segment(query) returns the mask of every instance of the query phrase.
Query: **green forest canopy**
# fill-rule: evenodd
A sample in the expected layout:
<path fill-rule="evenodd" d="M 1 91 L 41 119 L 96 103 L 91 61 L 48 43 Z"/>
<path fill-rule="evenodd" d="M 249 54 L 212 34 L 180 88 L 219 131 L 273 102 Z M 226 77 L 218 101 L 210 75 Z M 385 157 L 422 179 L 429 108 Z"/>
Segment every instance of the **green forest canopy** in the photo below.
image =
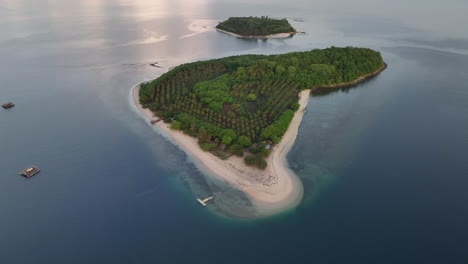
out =
<path fill-rule="evenodd" d="M 384 64 L 381 54 L 370 49 L 349 47 L 343 48 L 332 47 L 325 49 L 274 55 L 243 55 L 190 63 L 178 66 L 153 81 L 141 85 L 140 94 L 140 101 L 143 106 L 149 108 L 166 122 L 171 122 L 172 129 L 179 129 L 192 136 L 197 137 L 203 150 L 213 150 L 219 145 L 227 146 L 233 153 L 241 155 L 240 148 L 256 147 L 266 141 L 279 142 L 289 125 L 298 107 L 298 92 L 303 89 L 311 89 L 328 85 L 349 82 L 380 69 Z M 264 162 L 258 159 L 258 166 L 264 167 Z M 251 163 L 253 158 L 248 158 Z"/>
<path fill-rule="evenodd" d="M 244 36 L 264 36 L 281 33 L 288 33 L 295 32 L 295 30 L 289 23 L 286 19 L 274 19 L 261 16 L 263 17 L 232 17 L 225 21 L 219 23 L 216 28 L 238 34 Z"/>

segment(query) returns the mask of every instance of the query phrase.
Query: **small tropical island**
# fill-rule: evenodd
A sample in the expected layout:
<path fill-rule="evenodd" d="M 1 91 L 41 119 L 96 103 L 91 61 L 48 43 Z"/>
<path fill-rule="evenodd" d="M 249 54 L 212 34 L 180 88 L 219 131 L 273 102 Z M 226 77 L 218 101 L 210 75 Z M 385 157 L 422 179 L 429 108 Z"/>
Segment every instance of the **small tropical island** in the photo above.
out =
<path fill-rule="evenodd" d="M 225 21 L 219 23 L 216 27 L 218 31 L 235 36 L 241 38 L 282 38 L 289 37 L 294 34 L 298 33 L 290 24 L 287 19 L 275 19 L 264 16 L 260 17 L 232 17 Z"/>
<path fill-rule="evenodd" d="M 270 210 L 267 214 L 297 205 L 302 196 L 302 184 L 295 174 L 287 166 L 286 155 L 294 143 L 311 90 L 349 86 L 380 73 L 386 66 L 380 53 L 370 49 L 350 47 L 340 48 L 332 47 L 321 50 L 317 49 L 305 52 L 295 52 L 277 55 L 242 55 L 184 64 L 176 67 L 154 80 L 136 85 L 132 91 L 134 103 L 145 117 L 191 157 L 199 169 L 210 175 L 217 177 L 235 186 L 246 193 L 259 205 Z"/>

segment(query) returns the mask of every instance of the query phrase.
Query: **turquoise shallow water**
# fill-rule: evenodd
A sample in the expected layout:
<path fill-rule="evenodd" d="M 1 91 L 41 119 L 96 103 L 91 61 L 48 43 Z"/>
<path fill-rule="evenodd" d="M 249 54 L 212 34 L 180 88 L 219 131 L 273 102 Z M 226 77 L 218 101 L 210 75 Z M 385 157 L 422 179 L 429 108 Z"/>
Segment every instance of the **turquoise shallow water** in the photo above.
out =
<path fill-rule="evenodd" d="M 16 102 L 17 106 L 0 114 L 0 263 L 304 263 L 466 263 L 468 259 L 467 201 L 468 111 L 466 82 L 468 78 L 468 37 L 462 27 L 467 7 L 461 0 L 443 6 L 434 1 L 394 2 L 356 1 L 351 4 L 343 1 L 227 1 L 33 1 L 2 1 L 0 8 L 0 100 Z M 377 77 L 353 88 L 311 97 L 296 143 L 288 156 L 291 166 L 304 182 L 305 199 L 296 209 L 267 219 L 241 220 L 230 217 L 233 209 L 248 216 L 254 212 L 246 196 L 222 184 L 205 178 L 187 159 L 184 153 L 156 133 L 133 112 L 128 100 L 130 86 L 140 81 L 157 77 L 171 67 L 184 62 L 237 54 L 256 53 L 268 54 L 332 46 L 364 46 L 380 50 L 390 67 Z M 308 33 L 284 40 L 245 41 L 212 31 L 203 32 L 217 21 L 229 16 L 260 14 L 301 18 L 304 22 L 294 22 L 296 27 Z M 225 195 L 205 211 L 193 199 L 222 189 Z M 30 164 L 39 166 L 43 172 L 28 181 L 16 174 Z M 161 69 L 147 65 L 158 61 Z"/>

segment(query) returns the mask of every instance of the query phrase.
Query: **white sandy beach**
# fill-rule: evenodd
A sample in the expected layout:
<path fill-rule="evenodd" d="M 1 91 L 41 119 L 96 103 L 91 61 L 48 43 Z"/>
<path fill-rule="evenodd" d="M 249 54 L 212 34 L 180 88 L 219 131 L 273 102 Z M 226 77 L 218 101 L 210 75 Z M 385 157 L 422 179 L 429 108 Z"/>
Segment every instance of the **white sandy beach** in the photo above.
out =
<path fill-rule="evenodd" d="M 294 34 L 303 33 L 303 32 L 296 31 L 292 32 L 275 34 L 263 36 L 245 36 L 241 35 L 231 32 L 219 29 L 216 29 L 217 31 L 234 36 L 239 38 L 250 39 L 254 39 L 273 38 L 287 38 Z"/>
<path fill-rule="evenodd" d="M 252 201 L 257 207 L 262 214 L 267 215 L 273 214 L 296 206 L 302 198 L 303 192 L 303 188 L 302 183 L 299 179 L 289 168 L 286 160 L 286 156 L 293 144 L 297 136 L 299 127 L 310 95 L 310 90 L 305 90 L 299 93 L 299 97 L 300 109 L 296 111 L 295 115 L 288 129 L 279 144 L 274 146 L 270 155 L 267 159 L 268 167 L 264 170 L 259 169 L 245 165 L 243 158 L 232 156 L 226 160 L 222 160 L 208 152 L 203 151 L 198 144 L 198 139 L 184 134 L 180 131 L 174 131 L 169 128 L 170 125 L 163 122 L 159 122 L 154 125 L 184 151 L 185 151 L 194 162 L 198 169 L 211 176 L 217 177 L 235 186 L 249 195 Z M 156 118 L 152 112 L 148 109 L 143 108 L 139 102 L 139 95 L 140 83 L 132 88 L 133 102 L 138 109 L 146 118 L 148 122 Z"/>

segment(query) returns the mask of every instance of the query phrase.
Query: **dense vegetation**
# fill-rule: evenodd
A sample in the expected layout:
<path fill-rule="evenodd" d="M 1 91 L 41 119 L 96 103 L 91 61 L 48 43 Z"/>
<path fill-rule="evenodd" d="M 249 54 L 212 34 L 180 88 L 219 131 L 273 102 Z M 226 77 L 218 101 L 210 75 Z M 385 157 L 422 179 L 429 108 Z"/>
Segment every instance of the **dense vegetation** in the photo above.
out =
<path fill-rule="evenodd" d="M 298 107 L 298 91 L 305 89 L 352 81 L 362 76 L 376 71 L 384 65 L 381 54 L 369 49 L 348 47 L 344 48 L 332 48 L 276 55 L 244 55 L 191 63 L 180 65 L 151 82 L 141 85 L 140 102 L 144 107 L 148 107 L 166 122 L 171 122 L 171 128 L 181 130 L 192 136 L 198 137 L 201 148 L 222 157 L 227 157 L 226 152 L 240 156 L 244 155 L 244 149 L 248 149 L 255 157 L 247 156 L 245 162 L 262 168 L 266 166 L 262 157 L 269 155 L 264 145 L 279 142 L 289 125 Z"/>
<path fill-rule="evenodd" d="M 217 29 L 223 30 L 238 34 L 244 36 L 264 36 L 281 33 L 288 33 L 295 32 L 295 30 L 289 23 L 286 19 L 274 19 L 261 16 L 263 17 L 232 17 L 225 21 L 221 22 L 217 25 Z"/>

